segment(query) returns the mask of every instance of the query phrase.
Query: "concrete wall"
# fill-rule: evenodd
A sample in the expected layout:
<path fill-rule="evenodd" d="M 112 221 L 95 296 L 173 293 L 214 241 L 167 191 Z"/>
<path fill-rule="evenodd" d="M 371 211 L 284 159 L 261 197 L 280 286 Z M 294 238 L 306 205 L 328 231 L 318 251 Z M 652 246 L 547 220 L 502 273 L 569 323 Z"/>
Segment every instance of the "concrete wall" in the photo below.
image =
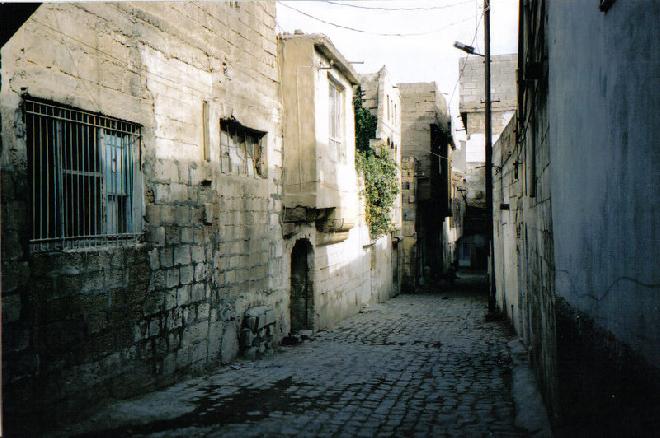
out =
<path fill-rule="evenodd" d="M 584 357 L 585 380 L 576 382 L 576 397 L 593 387 L 594 409 L 607 424 L 633 424 L 624 431 L 640 434 L 657 429 L 657 423 L 639 428 L 645 415 L 658 418 L 660 374 L 660 293 L 658 227 L 660 223 L 660 172 L 660 150 L 657 139 L 660 134 L 660 94 L 657 90 L 660 71 L 660 31 L 655 24 L 660 18 L 660 4 L 646 1 L 642 6 L 627 2 L 615 2 L 606 13 L 588 4 L 570 5 L 552 2 L 547 9 L 549 76 L 548 108 L 551 144 L 549 155 L 552 166 L 550 174 L 542 183 L 552 186 L 552 218 L 554 246 L 558 333 L 566 337 L 558 340 L 560 376 L 570 375 L 572 348 L 579 342 L 585 352 L 593 352 L 593 358 Z M 607 366 L 590 365 L 595 357 Z M 622 422 L 616 419 L 617 414 L 631 419 Z M 575 325 L 576 315 L 584 323 Z M 568 342 L 577 333 L 578 341 Z"/>
<path fill-rule="evenodd" d="M 527 343 L 557 434 L 568 436 L 595 434 L 642 436 L 657 430 L 660 378 L 660 327 L 656 316 L 660 307 L 656 236 L 660 154 L 655 142 L 660 124 L 660 100 L 657 93 L 649 92 L 638 84 L 654 84 L 658 75 L 659 31 L 652 24 L 660 19 L 660 8 L 653 6 L 641 9 L 624 2 L 614 2 L 608 11 L 600 11 L 597 5 L 536 4 L 528 11 L 547 27 L 537 33 L 522 28 L 521 56 L 528 60 L 521 72 L 524 104 L 517 127 L 513 119 L 494 148 L 495 166 L 502 166 L 494 174 L 495 243 L 498 304 Z M 501 203 L 509 204 L 509 210 L 498 210 Z M 524 27 L 531 22 L 523 15 Z M 530 72 L 529 65 L 540 64 Z"/>
<path fill-rule="evenodd" d="M 656 87 L 660 70 L 660 30 L 650 24 L 660 19 L 660 8 L 657 4 L 641 9 L 618 1 L 607 14 L 583 4 L 575 8 L 564 5 L 551 5 L 548 10 L 549 24 L 554 39 L 549 42 L 550 69 L 549 100 L 552 146 L 550 154 L 553 166 L 549 183 L 553 188 L 555 251 L 557 278 L 557 294 L 573 306 L 589 314 L 597 324 L 640 353 L 652 364 L 660 364 L 660 321 L 657 317 L 660 305 L 657 285 L 660 281 L 660 269 L 656 261 L 660 256 L 656 235 L 659 222 L 660 151 L 656 140 L 660 133 L 660 94 L 637 86 L 643 82 Z M 578 62 L 565 51 L 579 54 Z M 578 29 L 572 26 L 577 22 L 583 23 Z M 588 38 L 596 32 L 599 38 Z M 570 215 L 557 213 L 570 210 Z"/>
<path fill-rule="evenodd" d="M 3 394 L 6 404 L 5 418 L 27 427 L 17 412 L 27 408 L 56 416 L 70 408 L 89 407 L 109 397 L 123 397 L 174 381 L 180 375 L 232 359 L 238 352 L 237 334 L 244 309 L 254 305 L 267 305 L 276 310 L 278 331 L 287 317 L 286 286 L 282 274 L 282 247 L 280 223 L 281 170 L 280 105 L 276 63 L 275 6 L 271 2 L 229 4 L 111 3 L 42 5 L 2 49 L 2 220 Z M 141 242 L 37 254 L 30 251 L 31 198 L 27 176 L 27 140 L 21 107 L 21 93 L 142 124 L 141 169 L 144 186 Z M 268 133 L 264 151 L 267 163 L 264 176 L 237 176 L 221 171 L 219 120 L 231 116 L 244 125 Z M 210 155 L 204 159 L 202 101 L 208 101 Z"/>

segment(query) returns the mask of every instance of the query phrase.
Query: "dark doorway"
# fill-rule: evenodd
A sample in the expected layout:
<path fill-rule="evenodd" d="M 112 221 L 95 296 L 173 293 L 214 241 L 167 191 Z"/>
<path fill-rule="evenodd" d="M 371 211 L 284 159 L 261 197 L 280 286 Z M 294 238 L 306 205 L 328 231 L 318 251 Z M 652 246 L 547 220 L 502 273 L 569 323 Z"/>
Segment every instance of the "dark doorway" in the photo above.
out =
<path fill-rule="evenodd" d="M 306 239 L 299 239 L 293 247 L 291 258 L 291 291 L 290 302 L 291 334 L 296 333 L 302 330 L 313 330 L 314 316 L 313 273 L 313 249 L 311 243 Z"/>

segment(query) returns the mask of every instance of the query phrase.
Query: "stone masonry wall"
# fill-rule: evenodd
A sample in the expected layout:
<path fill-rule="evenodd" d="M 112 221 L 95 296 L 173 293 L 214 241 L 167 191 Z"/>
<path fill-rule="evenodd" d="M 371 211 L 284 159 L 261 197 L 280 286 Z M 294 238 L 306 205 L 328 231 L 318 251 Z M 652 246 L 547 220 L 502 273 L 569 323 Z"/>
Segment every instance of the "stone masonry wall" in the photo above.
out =
<path fill-rule="evenodd" d="M 522 336 L 523 325 L 522 312 L 522 302 L 520 298 L 518 284 L 519 269 L 518 265 L 521 259 L 520 249 L 522 244 L 519 234 L 522 213 L 521 208 L 523 189 L 522 169 L 518 169 L 519 149 L 517 145 L 515 131 L 517 120 L 514 116 L 493 147 L 493 162 L 496 169 L 493 176 L 493 195 L 495 263 L 495 275 L 498 310 L 505 314 L 513 325 L 516 332 Z"/>
<path fill-rule="evenodd" d="M 334 233 L 321 232 L 312 224 L 291 224 L 291 234 L 287 236 L 284 242 L 284 251 L 287 256 L 283 261 L 283 272 L 290 273 L 292 249 L 298 240 L 306 239 L 312 244 L 314 264 L 312 273 L 314 308 L 315 316 L 313 326 L 315 331 L 331 328 L 344 318 L 355 314 L 366 304 L 385 301 L 399 292 L 398 275 L 394 277 L 397 252 L 393 250 L 392 237 L 388 234 L 375 240 L 371 239 L 364 215 L 364 198 L 360 196 L 358 206 L 359 216 L 356 225 L 348 231 L 346 236 L 333 236 Z M 288 333 L 290 328 L 285 321 L 284 333 Z"/>
<path fill-rule="evenodd" d="M 416 222 L 416 196 L 415 159 L 411 157 L 401 159 L 402 191 L 401 195 L 402 201 L 402 229 L 403 241 L 402 282 L 401 286 L 403 292 L 413 292 L 417 281 L 416 236 L 415 224 Z"/>
<path fill-rule="evenodd" d="M 539 81 L 536 90 L 538 97 L 531 107 L 534 117 L 523 120 L 522 131 L 517 133 L 519 147 L 511 148 L 511 124 L 505 131 L 501 145 L 511 153 L 505 168 L 511 185 L 511 174 L 513 163 L 518 163 L 518 179 L 509 190 L 509 217 L 515 219 L 515 229 L 517 258 L 517 280 L 505 279 L 505 286 L 516 282 L 518 287 L 517 310 L 510 311 L 510 301 L 507 310 L 515 319 L 517 313 L 521 322 L 513 324 L 520 327 L 520 335 L 528 346 L 532 363 L 535 367 L 550 414 L 557 418 L 557 391 L 556 350 L 554 241 L 552 223 L 550 173 L 550 130 L 547 105 L 542 87 L 547 87 L 547 82 Z M 513 234 L 513 230 L 504 228 L 501 233 Z M 512 252 L 511 244 L 503 241 L 500 245 L 506 245 Z M 506 184 L 500 187 L 506 195 Z M 494 205 L 495 211 L 499 210 L 499 205 Z"/>
<path fill-rule="evenodd" d="M 432 172 L 430 124 L 438 124 L 442 129 L 446 129 L 447 113 L 444 97 L 438 92 L 436 83 L 399 83 L 399 87 L 401 103 L 401 158 L 414 157 L 418 162 L 418 175 L 426 178 L 418 183 L 417 196 L 422 200 L 429 200 L 431 195 L 430 178 Z"/>
<path fill-rule="evenodd" d="M 275 7 L 271 2 L 231 2 L 201 5 L 192 3 L 44 4 L 2 49 L 2 218 L 3 391 L 9 428 L 28 425 L 19 414 L 27 409 L 56 417 L 74 408 L 91 407 L 108 397 L 122 397 L 171 382 L 183 374 L 232 359 L 238 352 L 237 332 L 245 309 L 263 304 L 275 310 L 278 340 L 286 317 L 280 224 L 281 168 L 280 110 L 276 62 Z M 21 93 L 134 122 L 142 125 L 141 168 L 144 188 L 142 234 L 139 243 L 57 252 L 31 254 L 28 246 L 31 205 Z M 220 119 L 231 117 L 248 127 L 267 133 L 264 148 L 266 167 L 264 175 L 236 176 L 220 165 Z M 208 125 L 203 119 L 204 100 L 208 108 Z M 203 130 L 208 128 L 206 149 Z"/>
<path fill-rule="evenodd" d="M 492 111 L 495 113 L 499 111 L 510 111 L 515 109 L 517 104 L 516 71 L 518 58 L 517 54 L 491 55 L 491 87 Z M 484 112 L 484 58 L 475 56 L 467 56 L 459 59 L 460 83 L 460 94 L 459 109 L 461 113 L 470 112 Z"/>

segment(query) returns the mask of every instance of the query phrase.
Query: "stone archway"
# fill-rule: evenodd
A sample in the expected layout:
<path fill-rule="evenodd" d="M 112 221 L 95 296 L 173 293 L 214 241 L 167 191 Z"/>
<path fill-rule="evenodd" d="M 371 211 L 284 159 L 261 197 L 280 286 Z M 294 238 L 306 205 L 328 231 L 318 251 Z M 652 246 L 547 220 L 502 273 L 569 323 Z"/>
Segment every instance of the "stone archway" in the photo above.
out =
<path fill-rule="evenodd" d="M 305 239 L 299 239 L 294 246 L 291 255 L 291 269 L 290 308 L 291 334 L 295 334 L 303 330 L 314 330 L 314 304 L 313 281 L 313 248 L 309 240 Z"/>

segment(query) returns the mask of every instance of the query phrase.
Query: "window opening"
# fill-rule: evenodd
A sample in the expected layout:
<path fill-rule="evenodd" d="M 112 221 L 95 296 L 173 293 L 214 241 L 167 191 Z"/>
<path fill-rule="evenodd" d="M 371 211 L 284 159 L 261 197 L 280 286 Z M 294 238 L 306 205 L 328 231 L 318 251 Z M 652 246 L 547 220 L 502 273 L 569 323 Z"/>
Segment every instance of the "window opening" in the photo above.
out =
<path fill-rule="evenodd" d="M 139 154 L 141 138 L 141 127 L 136 124 L 52 103 L 48 103 L 29 98 L 24 101 L 27 130 L 28 164 L 31 186 L 32 212 L 32 230 L 30 245 L 33 252 L 94 246 L 111 242 L 135 241 L 139 234 L 138 219 L 141 211 L 135 201 L 134 189 L 139 170 Z"/>
<path fill-rule="evenodd" d="M 330 146 L 335 148 L 337 153 L 337 158 L 342 161 L 345 161 L 345 149 L 343 145 L 342 116 L 342 91 L 336 83 L 332 79 L 329 82 L 329 115 L 330 135 L 329 142 Z"/>
<path fill-rule="evenodd" d="M 265 176 L 264 156 L 263 152 L 266 139 L 266 133 L 249 128 L 232 119 L 225 119 L 220 121 L 221 133 L 221 162 L 223 166 L 222 170 L 225 171 L 225 165 L 227 172 L 235 175 L 250 176 Z"/>

